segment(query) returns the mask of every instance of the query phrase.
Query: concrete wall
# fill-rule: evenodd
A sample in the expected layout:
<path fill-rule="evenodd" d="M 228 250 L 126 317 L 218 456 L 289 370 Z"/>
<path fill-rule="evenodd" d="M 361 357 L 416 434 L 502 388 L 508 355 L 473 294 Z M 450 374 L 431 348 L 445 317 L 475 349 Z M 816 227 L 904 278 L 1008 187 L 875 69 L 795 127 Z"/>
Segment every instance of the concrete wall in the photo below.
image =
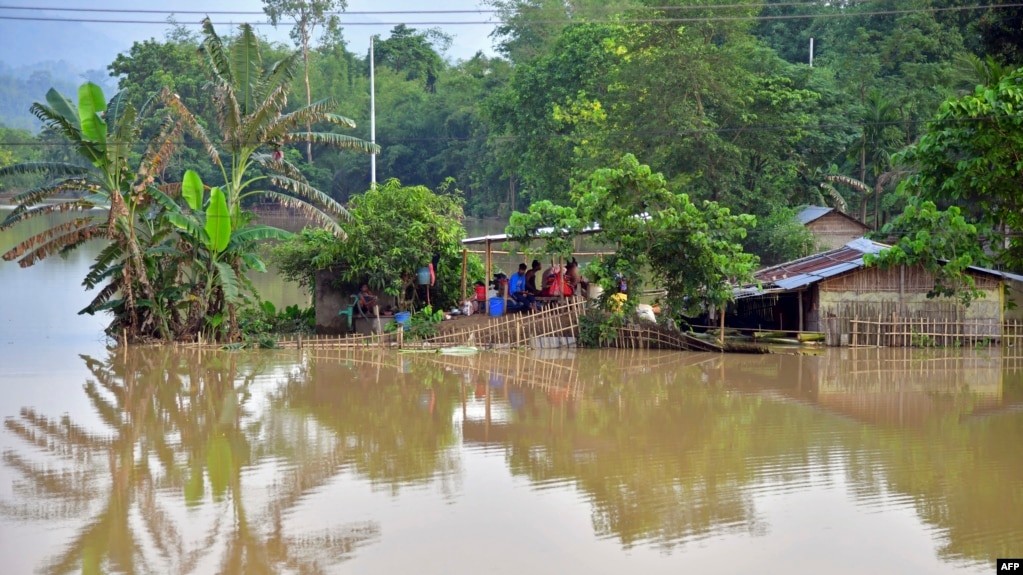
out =
<path fill-rule="evenodd" d="M 317 334 L 326 335 L 341 335 L 347 333 L 347 317 L 339 316 L 339 311 L 348 308 L 352 302 L 351 294 L 334 286 L 340 283 L 340 273 L 330 270 L 321 270 L 316 273 L 314 286 L 313 303 L 315 310 L 315 329 Z M 393 317 L 382 317 L 379 322 L 369 314 L 370 318 L 364 319 L 356 310 L 353 320 L 353 331 L 368 334 L 378 332 L 378 323 L 381 330 L 385 328 L 387 324 L 393 322 Z M 395 298 L 387 295 L 379 295 L 378 301 L 381 309 L 395 305 Z"/>
<path fill-rule="evenodd" d="M 318 271 L 315 276 L 313 302 L 315 311 L 316 333 L 324 335 L 339 335 L 347 332 L 347 318 L 338 315 L 339 310 L 351 304 L 350 295 L 342 293 L 338 288 L 334 287 L 338 280 L 338 273 L 328 269 Z"/>

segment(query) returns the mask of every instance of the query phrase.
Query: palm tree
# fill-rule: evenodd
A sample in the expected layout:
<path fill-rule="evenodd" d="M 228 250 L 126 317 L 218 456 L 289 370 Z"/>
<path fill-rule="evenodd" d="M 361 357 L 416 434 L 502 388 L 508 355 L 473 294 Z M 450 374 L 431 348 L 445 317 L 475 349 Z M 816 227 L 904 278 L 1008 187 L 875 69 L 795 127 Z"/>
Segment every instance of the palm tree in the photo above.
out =
<path fill-rule="evenodd" d="M 902 119 L 896 103 L 883 95 L 879 90 L 872 89 L 867 92 L 860 118 L 861 122 L 861 136 L 849 153 L 850 159 L 856 159 L 859 163 L 859 176 L 858 181 L 866 186 L 868 172 L 876 178 L 890 166 L 890 154 L 898 148 L 903 136 L 897 123 Z M 866 222 L 867 200 L 868 188 L 861 197 L 860 220 Z M 878 208 L 875 195 L 875 221 Z"/>
<path fill-rule="evenodd" d="M 257 38 L 249 24 L 239 26 L 239 34 L 228 49 L 208 18 L 203 21 L 203 41 L 199 50 L 203 63 L 212 78 L 209 86 L 218 111 L 219 145 L 228 158 L 221 166 L 227 202 L 232 218 L 237 221 L 241 216 L 243 200 L 256 196 L 274 199 L 286 206 L 296 208 L 340 237 L 345 235 L 335 218 L 348 216 L 343 206 L 309 184 L 296 167 L 285 159 L 281 149 L 287 143 L 308 141 L 338 148 L 376 153 L 380 147 L 363 140 L 342 134 L 292 131 L 298 127 L 324 122 L 354 129 L 354 121 L 334 113 L 337 103 L 330 99 L 314 102 L 291 112 L 286 112 L 288 99 L 299 62 L 300 53 L 294 52 L 279 61 L 264 67 Z M 212 156 L 216 158 L 215 148 L 180 102 L 170 94 L 167 98 L 205 143 Z M 266 175 L 251 175 L 254 167 L 262 168 Z M 283 190 L 295 195 L 291 197 L 277 190 Z"/>

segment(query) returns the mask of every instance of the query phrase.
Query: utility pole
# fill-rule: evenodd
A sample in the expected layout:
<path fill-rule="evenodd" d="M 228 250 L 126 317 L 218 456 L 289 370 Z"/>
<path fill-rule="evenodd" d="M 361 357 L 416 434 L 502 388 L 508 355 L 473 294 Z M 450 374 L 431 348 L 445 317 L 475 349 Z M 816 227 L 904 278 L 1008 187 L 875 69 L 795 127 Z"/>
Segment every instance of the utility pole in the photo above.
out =
<path fill-rule="evenodd" d="M 370 37 L 370 84 L 371 96 L 370 100 L 371 106 L 370 126 L 371 132 L 371 144 L 376 144 L 375 137 L 375 69 L 374 46 L 374 37 Z M 370 155 L 371 161 L 371 189 L 376 189 L 376 154 L 375 152 Z"/>

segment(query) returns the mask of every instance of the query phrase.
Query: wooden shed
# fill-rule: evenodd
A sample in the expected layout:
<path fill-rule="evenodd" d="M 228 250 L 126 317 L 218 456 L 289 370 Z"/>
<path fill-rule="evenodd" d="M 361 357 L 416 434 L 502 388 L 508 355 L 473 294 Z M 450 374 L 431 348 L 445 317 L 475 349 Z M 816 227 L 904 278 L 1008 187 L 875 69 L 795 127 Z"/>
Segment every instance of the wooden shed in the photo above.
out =
<path fill-rule="evenodd" d="M 967 270 L 984 296 L 967 307 L 950 298 L 928 298 L 927 294 L 934 286 L 934 277 L 920 266 L 902 266 L 883 270 L 877 267 L 864 267 L 863 256 L 868 253 L 875 254 L 889 246 L 861 238 L 836 249 L 760 270 L 754 275 L 761 285 L 737 289 L 737 300 L 725 322 L 737 327 L 792 331 L 823 332 L 827 345 L 914 345 L 913 334 L 945 334 L 947 338 L 935 344 L 952 344 L 963 339 L 1000 338 L 1005 317 L 1005 287 L 1008 283 L 1023 282 L 1023 276 L 973 266 Z"/>
<path fill-rule="evenodd" d="M 864 236 L 870 229 L 869 227 L 855 218 L 835 208 L 816 206 L 807 206 L 796 215 L 801 224 L 813 234 L 818 251 L 834 250 L 840 248 L 851 241 Z"/>

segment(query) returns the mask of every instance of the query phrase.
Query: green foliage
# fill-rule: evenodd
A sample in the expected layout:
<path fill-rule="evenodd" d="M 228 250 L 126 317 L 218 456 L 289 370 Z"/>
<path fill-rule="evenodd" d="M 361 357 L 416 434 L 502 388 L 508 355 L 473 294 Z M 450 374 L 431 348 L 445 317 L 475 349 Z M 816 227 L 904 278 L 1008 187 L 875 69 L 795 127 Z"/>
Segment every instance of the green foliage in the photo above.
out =
<path fill-rule="evenodd" d="M 296 305 L 287 306 L 284 310 L 277 310 L 276 306 L 270 301 L 263 301 L 258 305 L 246 306 L 239 315 L 240 328 L 243 338 L 251 340 L 258 340 L 275 335 L 301 333 L 313 333 L 315 329 L 315 311 L 313 307 L 301 308 Z"/>
<path fill-rule="evenodd" d="M 1014 269 L 1023 268 L 1023 239 L 1018 232 L 1023 229 L 1023 189 L 1020 185 L 1021 159 L 1023 153 L 1023 69 L 1019 69 L 1000 78 L 993 84 L 978 86 L 973 93 L 945 101 L 917 144 L 905 150 L 896 160 L 916 171 L 903 185 L 903 192 L 943 205 L 953 204 L 967 207 L 967 213 L 988 226 L 1008 232 L 1007 243 L 996 237 L 987 245 L 999 254 L 1000 262 Z"/>
<path fill-rule="evenodd" d="M 432 289 L 436 306 L 442 309 L 456 305 L 460 297 L 463 228 L 460 222 L 462 215 L 461 203 L 456 194 L 436 193 L 422 186 L 404 187 L 396 180 L 390 180 L 354 198 L 348 207 L 352 218 L 342 224 L 347 240 L 339 241 L 320 230 L 304 230 L 300 235 L 274 248 L 273 258 L 286 278 L 307 286 L 317 270 L 334 266 L 340 273 L 342 281 L 353 286 L 366 282 L 373 290 L 398 297 L 400 307 L 406 307 L 405 298 L 407 290 L 414 285 L 417 270 L 430 264 L 435 255 L 441 257 L 436 269 L 437 283 Z M 470 258 L 469 283 L 482 278 L 482 266 L 476 256 Z"/>
<path fill-rule="evenodd" d="M 742 242 L 744 250 L 758 256 L 762 265 L 767 266 L 774 265 L 809 255 L 815 252 L 815 238 L 806 226 L 802 225 L 797 218 L 800 208 L 792 208 L 781 206 L 776 208 L 766 216 L 759 218 L 756 226 L 748 231 L 747 238 Z"/>
<path fill-rule="evenodd" d="M 973 277 L 968 273 L 968 266 L 988 264 L 976 226 L 968 222 L 957 207 L 951 207 L 947 210 L 938 210 L 934 203 L 929 201 L 910 202 L 901 215 L 888 224 L 882 231 L 882 235 L 895 235 L 900 239 L 889 249 L 883 250 L 877 255 L 867 254 L 863 257 L 866 266 L 877 265 L 884 269 L 902 265 L 911 266 L 920 266 L 935 277 L 935 283 L 927 297 L 948 297 L 957 299 L 962 305 L 969 306 L 973 300 L 983 297 L 984 293 L 976 288 Z"/>
<path fill-rule="evenodd" d="M 407 81 L 422 85 L 429 92 L 434 92 L 439 75 L 444 67 L 444 61 L 431 44 L 438 42 L 443 48 L 450 44 L 451 38 L 436 29 L 419 32 L 400 23 L 392 29 L 389 38 L 378 41 L 375 45 L 375 52 L 378 62 L 403 75 Z"/>
<path fill-rule="evenodd" d="M 606 346 L 617 338 L 619 329 L 624 325 L 624 314 L 619 312 L 612 312 L 591 308 L 579 317 L 579 346 L 587 348 L 598 348 Z"/>
<path fill-rule="evenodd" d="M 414 340 L 423 340 L 428 339 L 438 334 L 440 322 L 444 321 L 445 313 L 443 309 L 434 310 L 431 305 L 427 305 L 418 311 L 411 314 L 405 329 L 406 336 Z M 398 326 L 398 322 L 391 322 L 385 329 L 390 332 L 396 331 Z"/>

